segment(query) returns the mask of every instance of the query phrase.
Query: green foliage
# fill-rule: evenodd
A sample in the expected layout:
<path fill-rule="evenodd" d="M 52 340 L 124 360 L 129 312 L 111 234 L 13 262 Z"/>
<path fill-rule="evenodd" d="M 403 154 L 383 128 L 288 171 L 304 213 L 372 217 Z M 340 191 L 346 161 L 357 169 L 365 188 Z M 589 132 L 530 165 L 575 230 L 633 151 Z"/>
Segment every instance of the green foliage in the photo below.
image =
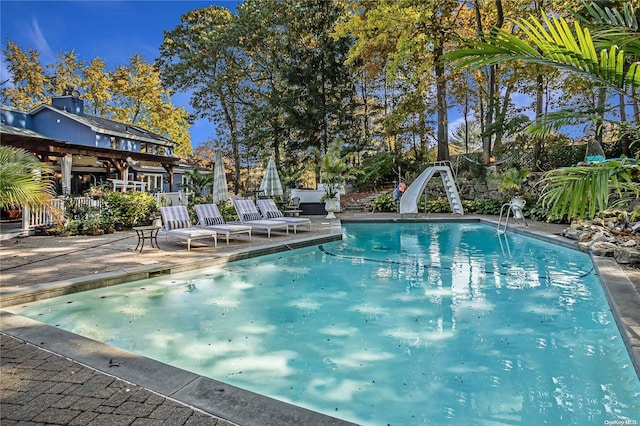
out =
<path fill-rule="evenodd" d="M 360 188 L 379 184 L 390 181 L 393 181 L 394 177 L 393 166 L 394 168 L 394 154 L 391 152 L 381 152 L 366 156 L 363 160 L 362 164 L 359 168 L 361 172 L 356 181 L 355 186 Z"/>
<path fill-rule="evenodd" d="M 220 212 L 224 218 L 226 222 L 234 221 L 238 220 L 237 212 L 236 211 L 231 200 L 227 200 L 222 202 L 218 204 L 218 208 Z"/>
<path fill-rule="evenodd" d="M 46 206 L 53 193 L 51 182 L 45 175 L 49 170 L 33 156 L 24 150 L 6 146 L 0 146 L 0 208 L 12 209 L 24 206 Z"/>
<path fill-rule="evenodd" d="M 359 170 L 350 167 L 345 158 L 341 154 L 341 141 L 336 140 L 329 148 L 322 158 L 321 163 L 321 176 L 322 182 L 325 186 L 325 199 L 331 199 L 336 198 L 339 187 L 345 184 L 347 180 L 354 179 Z"/>
<path fill-rule="evenodd" d="M 104 195 L 103 202 L 103 211 L 110 216 L 111 220 L 115 223 L 117 222 L 128 228 L 135 226 L 150 225 L 155 217 L 159 216 L 159 209 L 156 199 L 148 193 L 137 191 L 127 193 L 119 192 L 109 192 Z"/>
<path fill-rule="evenodd" d="M 202 173 L 198 167 L 196 167 L 191 171 L 185 171 L 184 176 L 188 182 L 185 184 L 179 184 L 178 186 L 185 191 L 193 193 L 193 196 L 200 196 L 206 189 L 211 190 L 213 183 L 213 173 Z"/>
<path fill-rule="evenodd" d="M 550 207 L 552 214 L 557 217 L 582 218 L 592 219 L 600 211 L 619 205 L 632 199 L 637 199 L 640 195 L 640 188 L 637 182 L 640 168 L 637 164 L 630 164 L 624 161 L 613 161 L 603 163 L 557 169 L 547 172 L 539 184 L 544 186 L 542 198 L 544 206 Z M 611 193 L 615 193 L 618 197 L 610 197 Z"/>
<path fill-rule="evenodd" d="M 467 209 L 465 205 L 465 211 L 471 213 L 475 213 L 485 215 L 499 215 L 501 207 L 508 201 L 505 199 L 479 198 L 476 198 L 471 201 L 471 205 Z"/>
<path fill-rule="evenodd" d="M 393 212 L 398 211 L 398 201 L 394 200 L 391 194 L 383 194 L 375 198 L 371 204 L 373 211 L 386 212 Z"/>
<path fill-rule="evenodd" d="M 498 186 L 499 190 L 508 195 L 513 196 L 519 195 L 523 195 L 524 191 L 523 189 L 523 185 L 530 174 L 530 172 L 524 169 L 509 168 L 502 176 L 502 179 Z"/>
<path fill-rule="evenodd" d="M 419 210 L 426 213 L 446 213 L 451 212 L 451 208 L 447 197 L 440 197 L 436 198 L 431 198 L 427 199 L 425 203 L 421 202 L 419 206 Z"/>
<path fill-rule="evenodd" d="M 588 80 L 600 86 L 613 90 L 622 95 L 639 101 L 638 89 L 640 85 L 640 43 L 638 43 L 638 32 L 637 21 L 605 19 L 593 8 L 587 9 L 598 24 L 591 23 L 585 18 L 582 25 L 578 20 L 571 25 L 561 16 L 555 15 L 551 17 L 544 15 L 542 21 L 532 16 L 527 20 L 512 20 L 514 25 L 520 29 L 519 34 L 512 33 L 510 29 L 493 28 L 488 37 L 465 40 L 468 47 L 449 52 L 446 56 L 455 67 L 471 67 L 480 68 L 517 60 L 526 63 L 548 66 L 567 71 L 574 75 Z M 594 117 L 590 112 L 562 110 L 549 113 L 529 127 L 529 131 L 537 135 L 545 135 L 567 124 L 575 124 L 575 120 L 592 121 Z M 625 16 L 635 16 L 630 4 L 625 4 Z M 617 9 L 603 15 L 609 18 L 615 15 L 621 16 Z"/>
<path fill-rule="evenodd" d="M 527 206 L 523 212 L 526 217 L 532 220 L 537 221 L 551 223 L 568 223 L 567 217 L 561 217 L 553 214 L 550 208 L 544 205 L 543 201 L 540 199 L 533 203 L 527 202 Z"/>

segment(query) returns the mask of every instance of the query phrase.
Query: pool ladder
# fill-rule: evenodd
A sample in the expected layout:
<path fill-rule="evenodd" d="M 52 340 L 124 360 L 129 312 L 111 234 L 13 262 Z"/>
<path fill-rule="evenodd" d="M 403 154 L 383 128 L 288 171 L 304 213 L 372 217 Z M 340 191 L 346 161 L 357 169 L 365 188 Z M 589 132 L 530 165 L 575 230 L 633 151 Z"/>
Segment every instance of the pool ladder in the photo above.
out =
<path fill-rule="evenodd" d="M 528 224 L 522 210 L 526 202 L 524 199 L 518 202 L 514 202 L 513 200 L 508 203 L 503 204 L 500 211 L 500 215 L 497 227 L 498 234 L 502 234 L 506 233 L 509 224 L 509 220 L 512 214 L 517 223 L 518 221 L 523 220 L 526 227 L 528 227 Z M 503 219 L 505 208 L 507 209 L 504 224 Z"/>

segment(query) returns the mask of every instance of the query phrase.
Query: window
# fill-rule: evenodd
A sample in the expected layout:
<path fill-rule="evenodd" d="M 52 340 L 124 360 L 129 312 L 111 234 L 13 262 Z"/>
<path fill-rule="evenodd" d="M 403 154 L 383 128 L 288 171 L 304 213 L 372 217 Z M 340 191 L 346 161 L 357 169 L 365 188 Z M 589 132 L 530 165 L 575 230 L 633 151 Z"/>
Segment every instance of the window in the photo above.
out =
<path fill-rule="evenodd" d="M 147 183 L 147 191 L 152 193 L 157 192 L 162 192 L 163 186 L 163 174 L 145 174 L 143 181 Z"/>

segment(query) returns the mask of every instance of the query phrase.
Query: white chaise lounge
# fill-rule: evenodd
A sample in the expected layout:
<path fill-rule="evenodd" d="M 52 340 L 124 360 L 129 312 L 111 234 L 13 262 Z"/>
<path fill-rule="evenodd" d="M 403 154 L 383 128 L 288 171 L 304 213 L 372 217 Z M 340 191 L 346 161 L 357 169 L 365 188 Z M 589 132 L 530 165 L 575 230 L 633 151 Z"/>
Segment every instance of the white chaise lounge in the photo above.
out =
<path fill-rule="evenodd" d="M 262 215 L 266 219 L 272 219 L 286 222 L 293 227 L 294 233 L 297 233 L 297 229 L 298 225 L 305 225 L 309 227 L 309 232 L 311 229 L 311 221 L 309 218 L 295 217 L 285 217 L 283 213 L 278 208 L 273 199 L 261 199 L 257 201 L 257 205 Z"/>
<path fill-rule="evenodd" d="M 226 223 L 216 204 L 201 204 L 199 205 L 195 205 L 195 210 L 199 221 L 198 226 L 202 227 L 206 229 L 215 231 L 218 235 L 225 235 L 227 244 L 229 244 L 229 235 L 248 234 L 250 241 L 252 229 L 250 225 L 230 224 Z"/>
<path fill-rule="evenodd" d="M 217 232 L 203 228 L 192 226 L 186 206 L 168 206 L 166 207 L 161 207 L 160 210 L 163 222 L 163 228 L 159 231 L 165 234 L 165 238 L 168 239 L 169 235 L 179 238 L 186 239 L 187 243 L 187 250 L 190 251 L 191 240 L 213 238 L 215 247 L 217 247 Z"/>
<path fill-rule="evenodd" d="M 287 222 L 278 220 L 270 220 L 264 219 L 252 200 L 234 200 L 233 203 L 241 223 L 250 226 L 255 230 L 258 229 L 267 231 L 268 237 L 270 239 L 271 230 L 276 229 L 284 230 L 288 233 L 288 228 L 289 226 Z"/>

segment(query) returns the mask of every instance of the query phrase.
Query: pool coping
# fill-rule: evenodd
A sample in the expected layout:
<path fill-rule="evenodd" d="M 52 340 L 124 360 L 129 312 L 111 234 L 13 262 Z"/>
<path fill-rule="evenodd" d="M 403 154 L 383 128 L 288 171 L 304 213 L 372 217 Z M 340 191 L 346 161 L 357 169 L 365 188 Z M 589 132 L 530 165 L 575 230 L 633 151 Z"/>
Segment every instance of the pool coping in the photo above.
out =
<path fill-rule="evenodd" d="M 137 385 L 217 417 L 243 426 L 260 425 L 312 424 L 317 425 L 351 425 L 352 423 L 248 391 L 80 336 L 34 320 L 12 313 L 3 305 L 0 311 L 0 331 L 43 349 L 60 355 L 103 373 Z M 181 272 L 266 254 L 270 254 L 341 239 L 342 233 L 290 241 L 228 254 L 213 255 L 211 259 L 185 263 L 152 265 L 45 284 L 9 295 L 12 302 L 11 306 L 56 296 L 170 273 Z M 613 259 L 591 255 L 596 270 L 637 375 L 640 377 L 640 298 L 629 279 Z M 489 219 L 456 217 L 431 219 L 379 219 L 363 217 L 344 219 L 342 223 L 375 222 L 420 222 L 477 222 L 496 227 L 497 222 Z M 510 231 L 576 250 L 575 242 L 563 237 L 526 228 L 513 226 Z M 112 367 L 110 360 L 118 360 L 117 372 Z"/>

